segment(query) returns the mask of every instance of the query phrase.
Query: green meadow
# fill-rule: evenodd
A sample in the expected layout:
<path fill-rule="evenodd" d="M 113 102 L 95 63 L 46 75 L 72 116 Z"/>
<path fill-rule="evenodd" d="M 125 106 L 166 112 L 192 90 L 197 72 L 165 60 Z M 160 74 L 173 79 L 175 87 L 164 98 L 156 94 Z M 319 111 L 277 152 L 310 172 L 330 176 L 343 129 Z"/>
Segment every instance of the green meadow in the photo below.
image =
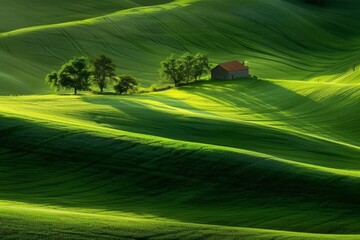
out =
<path fill-rule="evenodd" d="M 294 0 L 164 0 L 48 1 L 0 0 L 0 239 L 260 239 L 360 239 L 360 31 L 360 3 L 348 0 L 329 0 L 326 6 L 321 7 Z M 94 57 L 104 54 L 114 59 L 120 73 L 131 74 L 137 78 L 143 87 L 148 87 L 159 80 L 159 62 L 172 53 L 181 54 L 185 52 L 202 52 L 207 54 L 213 64 L 234 59 L 245 60 L 255 78 L 228 80 L 201 80 L 188 85 L 159 92 L 129 95 L 97 94 L 85 92 L 75 96 L 66 91 L 55 94 L 44 82 L 45 75 L 75 55 Z"/>
<path fill-rule="evenodd" d="M 329 7 L 320 8 L 294 0 L 277 0 L 270 2 L 266 0 L 229 0 L 225 1 L 211 0 L 177 0 L 166 4 L 138 7 L 148 1 L 98 1 L 89 0 L 85 3 L 78 1 L 42 1 L 2 0 L 0 28 L 0 61 L 1 66 L 0 75 L 2 84 L 0 94 L 37 94 L 49 93 L 48 87 L 43 84 L 44 76 L 50 71 L 57 68 L 71 57 L 84 55 L 92 57 L 104 54 L 111 56 L 121 71 L 131 74 L 140 79 L 145 87 L 159 79 L 159 62 L 171 53 L 182 53 L 187 51 L 208 53 L 214 63 L 236 59 L 245 60 L 251 67 L 251 73 L 266 79 L 307 80 L 338 82 L 338 76 L 359 64 L 358 53 L 359 20 L 357 16 L 359 3 L 349 0 L 341 1 L 329 0 Z M 162 1 L 150 1 L 155 4 Z M 350 82 L 346 80 L 339 82 Z"/>

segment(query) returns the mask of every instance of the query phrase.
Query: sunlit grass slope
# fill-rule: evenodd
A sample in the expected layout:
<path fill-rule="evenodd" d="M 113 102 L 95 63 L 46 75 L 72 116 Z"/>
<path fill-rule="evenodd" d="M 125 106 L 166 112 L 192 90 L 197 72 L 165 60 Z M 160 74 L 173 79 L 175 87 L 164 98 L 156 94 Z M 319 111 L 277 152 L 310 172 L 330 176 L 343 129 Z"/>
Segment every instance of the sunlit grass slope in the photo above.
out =
<path fill-rule="evenodd" d="M 100 232 L 123 234 L 126 230 L 133 239 L 136 227 L 115 216 L 131 217 L 135 222 L 153 218 L 160 227 L 156 232 L 165 238 L 192 239 L 191 231 L 199 235 L 195 239 L 248 237 L 255 238 L 287 237 L 298 236 L 294 232 L 308 233 L 297 237 L 340 239 L 344 237 L 331 234 L 356 234 L 348 238 L 355 239 L 358 229 L 360 212 L 358 201 L 360 195 L 359 134 L 359 85 L 285 81 L 269 81 L 243 80 L 224 82 L 205 82 L 167 92 L 125 97 L 84 95 L 80 96 L 39 96 L 5 97 L 0 98 L 1 127 L 0 156 L 2 163 L 0 181 L 1 189 L 0 198 L 5 202 L 0 208 L 2 212 L 17 202 L 29 204 L 30 213 L 36 215 L 43 211 L 51 212 L 38 227 L 43 228 L 50 224 L 60 231 L 68 226 L 75 231 Z M 86 225 L 71 223 L 76 217 L 65 211 L 72 211 L 76 214 L 89 213 L 91 219 L 100 218 L 96 229 L 87 231 Z M 27 216 L 21 215 L 14 220 L 11 216 L 3 221 L 8 225 L 21 223 L 23 233 L 33 223 Z M 149 225 L 140 225 L 144 235 L 153 233 Z M 180 228 L 178 232 L 168 233 L 167 224 Z M 64 208 L 64 212 L 50 211 L 52 205 Z M 268 229 L 290 231 L 272 233 L 256 229 Z M 243 227 L 232 229 L 230 234 L 223 226 Z M 19 215 L 13 210 L 8 210 L 9 215 Z M 63 224 L 57 224 L 59 218 L 65 219 Z M 322 233 L 327 235 L 313 235 L 309 233 Z M 209 229 L 210 233 L 198 229 Z M 187 223 L 202 224 L 196 226 Z"/>
<path fill-rule="evenodd" d="M 326 7 L 321 8 L 293 0 L 167 0 L 71 1 L 40 1 L 0 0 L 0 94 L 10 95 L 34 93 L 38 95 L 0 97 L 0 238 L 17 239 L 275 239 L 359 239 L 360 207 L 360 92 L 359 75 L 360 31 L 359 2 L 347 0 L 340 1 L 330 0 Z M 246 59 L 252 73 L 266 80 L 204 81 L 168 91 L 130 96 L 98 95 L 39 95 L 50 91 L 43 83 L 44 75 L 74 55 L 96 56 L 103 53 L 114 58 L 121 73 L 131 73 L 146 86 L 158 80 L 158 62 L 171 53 L 182 53 L 186 51 L 207 53 L 214 63 L 232 59 Z"/>
<path fill-rule="evenodd" d="M 326 75 L 336 75 L 342 73 L 359 64 L 359 14 L 360 2 L 348 0 L 329 4 L 325 9 L 305 4 L 301 1 L 233 0 L 224 1 L 212 0 L 178 0 L 165 4 L 136 8 L 140 4 L 148 3 L 144 1 L 89 1 L 80 7 L 78 1 L 59 2 L 55 4 L 41 4 L 41 0 L 30 6 L 22 1 L 11 1 L 3 11 L 11 15 L 2 22 L 2 26 L 9 28 L 3 31 L 0 38 L 0 74 L 1 84 L 0 93 L 6 94 L 41 93 L 49 91 L 43 83 L 44 75 L 74 55 L 95 56 L 101 54 L 106 54 L 114 58 L 121 72 L 129 73 L 139 78 L 144 85 L 148 85 L 158 79 L 158 65 L 163 58 L 174 52 L 181 53 L 185 51 L 208 53 L 214 63 L 231 59 L 245 59 L 251 67 L 251 72 L 263 78 L 279 79 L 306 80 Z M 50 14 L 45 11 L 43 18 L 35 17 L 38 10 L 28 11 L 29 17 L 24 11 L 36 6 L 48 9 Z M 22 19 L 32 26 L 9 20 L 18 15 L 26 17 Z M 56 13 L 55 8 L 65 12 L 70 11 L 69 14 Z M 163 2 L 157 0 L 154 4 Z"/>
<path fill-rule="evenodd" d="M 76 0 L 65 0 L 61 1 L 53 0 L 34 0 L 30 1 L 18 0 L 1 0 L 0 3 L 1 7 L 0 12 L 0 32 L 5 32 L 23 28 L 46 25 L 51 24 L 62 23 L 96 17 L 122 10 L 132 8 L 169 2 L 171 0 L 154 0 L 150 1 L 144 0 L 122 0 L 118 1 L 110 0 L 97 1 L 91 0 L 84 1 Z"/>
<path fill-rule="evenodd" d="M 14 239 L 24 237 L 27 239 L 154 239 L 190 239 L 194 240 L 199 239 L 204 239 L 208 240 L 217 239 L 247 239 L 251 240 L 270 239 L 291 239 L 298 240 L 311 239 L 315 240 L 324 239 L 342 239 L 347 240 L 352 239 L 356 239 L 358 235 L 341 235 L 309 234 L 290 232 L 255 229 L 217 226 L 212 225 L 190 224 L 186 224 L 174 221 L 166 221 L 162 219 L 157 219 L 140 217 L 124 213 L 117 215 L 111 215 L 98 212 L 99 213 L 78 212 L 73 210 L 59 208 L 22 204 L 14 202 L 0 202 L 0 209 L 1 214 L 0 219 L 2 224 L 0 236 L 4 239 Z M 31 229 L 31 233 L 29 235 L 29 229 Z"/>

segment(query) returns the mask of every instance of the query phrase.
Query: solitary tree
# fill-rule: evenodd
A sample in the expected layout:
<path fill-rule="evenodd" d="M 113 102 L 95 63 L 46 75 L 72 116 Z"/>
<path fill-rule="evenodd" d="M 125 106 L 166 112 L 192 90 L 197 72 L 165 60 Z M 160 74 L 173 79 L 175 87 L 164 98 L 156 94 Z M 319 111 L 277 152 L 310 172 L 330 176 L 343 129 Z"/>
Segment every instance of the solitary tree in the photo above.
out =
<path fill-rule="evenodd" d="M 204 54 L 200 53 L 197 53 L 194 58 L 195 60 L 193 72 L 193 76 L 195 80 L 201 79 L 202 75 L 207 74 L 211 68 L 211 64 L 210 64 L 208 56 Z"/>
<path fill-rule="evenodd" d="M 136 79 L 133 77 L 129 75 L 120 75 L 117 82 L 114 86 L 114 90 L 119 94 L 125 94 L 131 92 L 136 92 L 137 90 L 137 86 L 139 85 Z"/>
<path fill-rule="evenodd" d="M 171 55 L 171 56 L 165 59 L 165 61 L 161 62 L 161 66 L 160 71 L 161 76 L 165 78 L 174 83 L 175 87 L 176 87 L 180 86 L 184 79 L 184 64 L 181 64 L 181 61 L 177 60 L 174 55 Z"/>
<path fill-rule="evenodd" d="M 88 66 L 87 58 L 83 57 L 75 57 L 63 65 L 58 72 L 53 72 L 46 76 L 46 82 L 56 88 L 56 90 L 65 89 L 73 89 L 76 96 L 78 90 L 89 90 L 90 84 L 89 80 L 91 73 Z"/>
<path fill-rule="evenodd" d="M 92 75 L 92 79 L 95 84 L 97 84 L 101 92 L 103 92 L 103 89 L 107 87 L 108 82 L 115 76 L 115 64 L 114 64 L 112 59 L 104 55 L 99 56 L 101 57 L 96 58 L 91 61 L 92 66 L 91 71 Z"/>

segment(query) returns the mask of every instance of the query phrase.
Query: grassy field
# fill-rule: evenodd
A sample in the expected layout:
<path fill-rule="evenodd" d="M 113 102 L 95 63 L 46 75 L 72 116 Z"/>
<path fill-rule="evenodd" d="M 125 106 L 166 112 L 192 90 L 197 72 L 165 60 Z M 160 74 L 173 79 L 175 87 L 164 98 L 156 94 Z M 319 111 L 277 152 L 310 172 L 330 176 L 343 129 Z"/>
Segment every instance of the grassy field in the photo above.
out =
<path fill-rule="evenodd" d="M 1 85 L 0 94 L 30 94 L 49 93 L 49 89 L 43 83 L 44 76 L 50 71 L 57 68 L 69 58 L 78 55 L 94 56 L 106 54 L 114 58 L 120 73 L 129 73 L 137 77 L 145 87 L 158 80 L 159 62 L 171 53 L 196 52 L 200 51 L 208 54 L 214 63 L 231 59 L 244 59 L 251 67 L 251 73 L 267 79 L 306 80 L 312 78 L 316 81 L 336 81 L 342 73 L 359 64 L 359 28 L 360 20 L 357 16 L 360 3 L 348 0 L 331 3 L 327 8 L 320 8 L 309 5 L 299 4 L 300 1 L 234 0 L 223 1 L 213 0 L 178 0 L 165 4 L 143 7 L 135 7 L 150 1 L 103 1 L 100 5 L 96 0 L 89 0 L 84 4 L 77 1 L 63 1 L 53 4 L 54 1 L 31 1 L 31 6 L 22 0 L 10 1 L 2 0 L 1 16 L 5 16 L 0 25 L 0 75 Z M 44 16 L 35 17 L 39 12 L 43 12 Z M 48 11 L 39 11 L 38 8 L 46 8 Z M 154 4 L 166 1 L 151 1 Z M 280 19 L 287 19 L 286 23 Z M 318 79 L 324 76 L 330 77 Z"/>
<path fill-rule="evenodd" d="M 359 99 L 359 85 L 284 81 L 237 80 L 226 82 L 204 82 L 179 89 L 158 93 L 124 97 L 87 95 L 77 96 L 40 96 L 0 97 L 0 111 L 2 115 L 1 156 L 2 161 L 0 183 L 2 187 L 0 197 L 6 201 L 35 204 L 37 211 L 47 211 L 56 206 L 63 208 L 75 208 L 77 213 L 88 212 L 95 218 L 98 213 L 114 216 L 125 214 L 135 215 L 135 220 L 159 218 L 172 224 L 191 223 L 210 225 L 227 226 L 238 226 L 255 229 L 272 229 L 295 232 L 305 232 L 329 234 L 358 234 L 359 214 L 358 197 L 360 193 L 359 149 L 359 117 L 353 110 L 359 108 L 359 102 L 347 99 L 344 95 Z M 25 227 L 34 223 L 19 215 Z M 121 235 L 123 230 L 121 224 L 111 230 Z M 295 233 L 275 232 L 278 237 L 291 236 Z M 241 234 L 227 237 L 232 238 L 241 236 L 243 229 L 233 228 Z M 214 233 L 223 234 L 220 229 L 213 232 L 215 238 L 223 238 Z M 206 234 L 196 231 L 200 238 L 207 239 Z M 262 237 L 263 232 L 259 231 L 253 238 Z M 78 232 L 83 226 L 73 226 Z"/>
<path fill-rule="evenodd" d="M 0 95 L 0 133 L 0 239 L 360 239 L 360 105 L 359 60 L 360 44 L 359 16 L 360 2 L 329 0 L 328 6 L 321 8 L 293 0 L 203 0 L 147 1 L 143 0 L 103 1 L 44 1 L 0 0 Z M 186 86 L 161 92 L 128 96 L 82 94 L 78 96 L 68 95 L 53 95 L 43 82 L 44 75 L 73 55 L 95 56 L 104 53 L 114 58 L 121 72 L 132 73 L 146 87 L 159 79 L 157 70 L 160 60 L 173 52 L 181 53 L 186 51 L 207 53 L 214 63 L 232 59 L 244 59 L 251 68 L 251 73 L 260 76 L 262 80 L 202 81 Z"/>
<path fill-rule="evenodd" d="M 31 205 L 27 205 L 11 202 L 1 202 L 1 214 L 0 218 L 3 224 L 0 236 L 4 239 L 23 239 L 24 235 L 28 239 L 135 239 L 243 239 L 293 239 L 297 240 L 310 239 L 323 239 L 327 240 L 336 239 L 356 239 L 357 235 L 342 235 L 308 234 L 291 232 L 244 228 L 228 227 L 218 226 L 212 225 L 184 223 L 172 221 L 166 221 L 159 219 L 145 219 L 144 216 L 136 216 L 124 214 L 117 216 L 100 213 L 92 213 L 80 212 L 67 209 L 65 210 L 57 208 L 42 207 Z"/>

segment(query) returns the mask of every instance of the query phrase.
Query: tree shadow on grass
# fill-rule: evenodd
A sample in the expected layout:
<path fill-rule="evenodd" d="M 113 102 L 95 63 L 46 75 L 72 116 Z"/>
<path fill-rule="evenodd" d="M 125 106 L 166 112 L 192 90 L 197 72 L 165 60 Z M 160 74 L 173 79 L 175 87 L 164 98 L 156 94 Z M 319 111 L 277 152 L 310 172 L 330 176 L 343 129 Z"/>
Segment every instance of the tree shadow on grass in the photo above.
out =
<path fill-rule="evenodd" d="M 346 121 L 354 117 L 354 112 L 349 112 L 345 113 L 336 119 L 339 109 L 332 106 L 335 104 L 327 101 L 316 101 L 308 96 L 304 96 L 281 86 L 275 82 L 258 80 L 251 80 L 247 79 L 243 80 L 242 79 L 230 81 L 215 81 L 212 83 L 200 82 L 191 89 L 189 89 L 192 93 L 221 105 L 221 104 L 234 106 L 239 113 L 239 118 L 245 116 L 251 116 L 250 121 L 255 122 L 264 122 L 276 126 L 285 126 L 300 132 L 315 134 L 323 137 L 351 143 L 354 139 L 346 139 L 344 132 L 344 126 L 340 120 Z M 219 90 L 215 97 L 212 89 L 208 91 L 203 90 L 212 85 Z M 340 110 L 344 113 L 344 107 Z"/>
<path fill-rule="evenodd" d="M 311 111 L 316 111 L 323 108 L 322 104 L 277 85 L 266 81 L 249 81 L 239 82 L 235 81 L 223 82 L 216 82 L 198 83 L 186 88 L 188 91 L 220 106 L 220 112 L 207 112 L 176 98 L 147 95 L 115 98 L 81 97 L 87 103 L 110 106 L 117 111 L 110 113 L 85 113 L 92 115 L 86 118 L 99 119 L 97 123 L 121 130 L 178 140 L 202 143 L 244 149 L 300 162 L 341 169 L 360 169 L 357 159 L 360 151 L 333 142 L 307 135 L 311 133 L 320 134 L 323 129 L 309 121 L 307 116 L 303 118 L 304 111 L 303 104 L 312 106 Z M 235 119 L 221 117 L 221 107 L 227 105 L 233 106 Z M 260 119 L 241 121 L 241 114 L 246 114 L 246 109 L 262 116 Z M 281 125 L 289 127 L 295 131 L 282 129 Z M 294 108 L 293 103 L 299 104 Z M 214 87 L 218 93 L 214 94 Z M 263 124 L 269 122 L 273 125 Z M 198 115 L 190 115 L 194 112 Z M 279 122 L 274 124 L 274 120 Z M 259 91 L 263 89 L 268 91 Z"/>

